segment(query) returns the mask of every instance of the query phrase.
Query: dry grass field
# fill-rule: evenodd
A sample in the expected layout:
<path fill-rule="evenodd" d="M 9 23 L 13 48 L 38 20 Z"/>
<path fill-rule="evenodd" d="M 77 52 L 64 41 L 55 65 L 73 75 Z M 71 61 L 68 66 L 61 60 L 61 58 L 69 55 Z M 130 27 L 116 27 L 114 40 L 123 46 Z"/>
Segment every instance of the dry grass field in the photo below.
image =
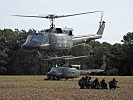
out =
<path fill-rule="evenodd" d="M 96 76 L 100 81 L 103 77 L 108 83 L 112 78 L 116 78 L 117 81 L 118 79 L 118 85 L 121 87 L 115 90 L 105 90 L 87 89 L 79 89 L 78 82 L 79 78 L 77 78 L 73 80 L 69 80 L 53 81 L 44 81 L 44 76 L 0 76 L 0 100 L 133 100 L 133 77 L 131 76 L 119 76 L 115 77 L 107 76 Z M 92 80 L 96 77 L 94 76 L 93 75 Z"/>

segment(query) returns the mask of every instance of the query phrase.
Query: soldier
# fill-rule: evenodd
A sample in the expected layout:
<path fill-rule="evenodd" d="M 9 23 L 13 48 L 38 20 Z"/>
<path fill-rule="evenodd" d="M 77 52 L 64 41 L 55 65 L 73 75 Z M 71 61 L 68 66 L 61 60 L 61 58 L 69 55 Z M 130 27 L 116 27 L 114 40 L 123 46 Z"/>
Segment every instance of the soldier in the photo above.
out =
<path fill-rule="evenodd" d="M 87 80 L 89 78 L 87 74 L 85 77 Z"/>
<path fill-rule="evenodd" d="M 88 77 L 88 82 L 92 81 L 91 80 L 91 77 Z"/>
<path fill-rule="evenodd" d="M 88 77 L 86 74 L 85 79 L 85 84 L 86 88 L 90 89 L 91 88 L 91 84 L 90 79 L 91 81 L 91 77 Z"/>
<path fill-rule="evenodd" d="M 114 89 L 119 88 L 117 85 L 118 80 L 117 82 L 114 77 L 113 80 L 112 79 L 109 83 L 109 87 L 110 89 Z"/>
<path fill-rule="evenodd" d="M 85 77 L 81 77 L 83 78 L 78 81 L 78 86 L 79 84 L 81 90 L 82 89 L 85 87 Z"/>
<path fill-rule="evenodd" d="M 96 78 L 93 82 L 93 88 L 96 89 L 100 89 L 100 84 L 98 79 Z"/>
<path fill-rule="evenodd" d="M 100 83 L 101 89 L 108 89 L 107 84 L 103 78 Z"/>

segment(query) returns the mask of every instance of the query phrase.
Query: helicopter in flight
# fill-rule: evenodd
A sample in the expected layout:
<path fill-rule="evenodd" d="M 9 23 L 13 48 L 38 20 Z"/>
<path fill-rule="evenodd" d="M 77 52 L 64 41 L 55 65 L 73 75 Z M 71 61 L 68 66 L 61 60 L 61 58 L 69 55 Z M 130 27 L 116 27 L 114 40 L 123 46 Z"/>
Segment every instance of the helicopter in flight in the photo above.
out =
<path fill-rule="evenodd" d="M 50 14 L 46 16 L 36 16 L 18 15 L 14 15 L 12 16 L 27 17 L 31 17 L 40 18 L 49 19 L 51 23 L 50 28 L 45 30 L 44 32 L 32 33 L 28 35 L 25 43 L 21 46 L 24 51 L 29 52 L 36 52 L 40 55 L 41 55 L 40 52 L 43 51 L 46 57 L 51 58 L 57 56 L 63 52 L 65 54 L 64 52 L 68 52 L 75 46 L 79 45 L 83 43 L 86 43 L 92 40 L 101 38 L 105 27 L 105 23 L 106 22 L 102 21 L 103 13 L 102 11 L 93 11 L 94 12 L 89 12 L 66 15 L 60 15 Z M 82 36 L 74 36 L 72 28 L 56 28 L 54 24 L 54 20 L 58 18 L 61 18 L 75 16 L 86 14 L 94 13 L 98 13 L 99 12 L 101 13 L 101 18 L 99 28 L 96 34 L 90 34 Z"/>

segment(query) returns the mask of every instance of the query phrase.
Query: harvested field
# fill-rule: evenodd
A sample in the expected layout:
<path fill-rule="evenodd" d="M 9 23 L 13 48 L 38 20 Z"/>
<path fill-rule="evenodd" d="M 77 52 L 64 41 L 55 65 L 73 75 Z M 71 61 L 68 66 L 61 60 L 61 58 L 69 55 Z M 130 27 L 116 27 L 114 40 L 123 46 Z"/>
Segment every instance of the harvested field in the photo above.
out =
<path fill-rule="evenodd" d="M 87 89 L 79 89 L 78 82 L 79 78 L 77 78 L 73 80 L 69 80 L 53 81 L 44 81 L 44 76 L 0 76 L 0 100 L 133 100 L 133 77 L 131 76 L 115 76 L 117 77 L 111 76 L 94 76 L 93 75 L 92 80 L 96 77 L 100 80 L 103 78 L 108 82 L 113 78 L 117 78 L 115 79 L 118 80 L 118 84 L 120 88 L 119 88 L 115 90 L 105 90 Z"/>

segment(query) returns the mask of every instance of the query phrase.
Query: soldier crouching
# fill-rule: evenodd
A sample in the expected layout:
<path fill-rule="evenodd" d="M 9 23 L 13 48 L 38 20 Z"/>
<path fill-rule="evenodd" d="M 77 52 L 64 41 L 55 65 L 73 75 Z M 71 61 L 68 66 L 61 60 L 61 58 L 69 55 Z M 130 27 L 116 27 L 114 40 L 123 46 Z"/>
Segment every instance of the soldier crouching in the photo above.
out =
<path fill-rule="evenodd" d="M 83 88 L 92 89 L 108 89 L 108 86 L 106 82 L 105 83 L 105 79 L 103 79 L 99 82 L 98 78 L 94 79 L 96 80 L 91 81 L 91 77 L 85 76 L 86 77 L 82 77 L 78 82 L 79 87 L 80 85 L 80 89 L 85 89 Z M 109 83 L 109 89 L 113 89 L 120 88 L 117 86 L 117 82 L 113 77 L 113 81 L 112 79 Z"/>
<path fill-rule="evenodd" d="M 107 84 L 103 78 L 100 83 L 100 88 L 103 89 L 108 89 Z"/>
<path fill-rule="evenodd" d="M 83 77 L 78 81 L 78 85 L 80 86 L 80 90 L 81 89 L 85 88 L 85 77 Z"/>
<path fill-rule="evenodd" d="M 86 88 L 89 89 L 100 89 L 100 84 L 98 79 L 97 78 L 93 81 L 91 83 L 91 77 L 85 76 L 86 77 L 82 77 L 78 82 L 79 87 L 80 85 L 80 89 Z"/>
<path fill-rule="evenodd" d="M 80 89 L 87 88 L 89 88 L 87 89 L 91 88 L 90 82 L 91 78 L 92 77 L 84 76 L 86 77 L 82 77 L 78 82 L 79 87 L 80 85 Z"/>
<path fill-rule="evenodd" d="M 117 82 L 114 77 L 113 80 L 112 79 L 109 83 L 109 89 L 114 89 L 119 88 L 117 85 L 118 80 Z"/>

